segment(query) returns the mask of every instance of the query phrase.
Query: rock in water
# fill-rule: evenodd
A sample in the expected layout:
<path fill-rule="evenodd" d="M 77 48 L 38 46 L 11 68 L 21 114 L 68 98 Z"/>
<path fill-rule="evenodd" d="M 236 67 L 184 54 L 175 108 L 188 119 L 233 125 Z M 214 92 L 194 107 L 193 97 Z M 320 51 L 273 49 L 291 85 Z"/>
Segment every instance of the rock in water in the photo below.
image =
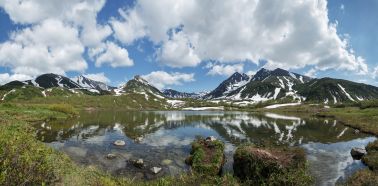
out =
<path fill-rule="evenodd" d="M 116 155 L 114 154 L 107 154 L 106 158 L 108 159 L 112 159 L 116 158 Z"/>
<path fill-rule="evenodd" d="M 157 174 L 163 169 L 159 167 L 153 167 L 150 169 L 152 173 Z"/>
<path fill-rule="evenodd" d="M 142 142 L 144 138 L 142 137 L 137 137 L 134 141 L 137 143 L 141 143 Z"/>
<path fill-rule="evenodd" d="M 133 165 L 138 168 L 142 168 L 144 166 L 144 162 L 143 159 L 139 159 L 135 161 L 133 161 Z"/>
<path fill-rule="evenodd" d="M 353 159 L 359 160 L 367 153 L 365 149 L 363 148 L 354 147 L 353 149 L 352 147 L 350 154 L 351 152 L 351 156 L 353 157 Z"/>
<path fill-rule="evenodd" d="M 206 138 L 206 141 L 211 141 L 212 142 L 216 140 L 217 140 L 214 136 L 210 136 Z"/>
<path fill-rule="evenodd" d="M 117 146 L 125 146 L 126 145 L 125 141 L 121 140 L 116 140 L 113 144 Z"/>

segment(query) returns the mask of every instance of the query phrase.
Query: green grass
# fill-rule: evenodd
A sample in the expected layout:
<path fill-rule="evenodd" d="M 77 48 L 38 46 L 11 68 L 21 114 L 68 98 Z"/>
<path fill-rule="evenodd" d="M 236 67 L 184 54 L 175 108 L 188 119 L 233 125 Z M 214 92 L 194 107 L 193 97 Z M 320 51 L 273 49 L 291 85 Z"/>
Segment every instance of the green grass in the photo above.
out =
<path fill-rule="evenodd" d="M 224 143 L 218 140 L 212 141 L 207 141 L 203 138 L 199 138 L 192 142 L 192 148 L 190 157 L 188 158 L 186 162 L 191 165 L 193 170 L 197 173 L 210 176 L 218 176 L 224 163 Z"/>
<path fill-rule="evenodd" d="M 311 185 L 313 181 L 307 170 L 307 165 L 304 150 L 299 148 L 277 147 L 261 148 L 251 144 L 244 144 L 237 148 L 234 155 L 234 174 L 244 181 L 245 184 L 250 185 Z"/>

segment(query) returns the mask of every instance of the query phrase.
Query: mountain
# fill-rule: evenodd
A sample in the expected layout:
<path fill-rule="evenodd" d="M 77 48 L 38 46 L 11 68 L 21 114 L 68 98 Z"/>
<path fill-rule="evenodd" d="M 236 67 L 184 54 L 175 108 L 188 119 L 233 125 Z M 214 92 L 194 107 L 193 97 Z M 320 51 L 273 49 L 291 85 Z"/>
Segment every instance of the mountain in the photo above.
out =
<path fill-rule="evenodd" d="M 140 76 L 138 75 L 133 77 L 133 79 L 128 81 L 125 85 L 119 88 L 114 90 L 114 91 L 116 94 L 117 95 L 121 95 L 125 93 L 130 93 L 147 94 L 151 94 L 155 96 L 156 97 L 163 98 L 164 96 L 162 92 L 158 89 L 152 85 L 151 85 L 145 80 Z"/>
<path fill-rule="evenodd" d="M 272 71 L 262 68 L 254 76 L 250 77 L 244 74 L 236 73 L 229 78 L 223 82 L 214 90 L 209 94 L 204 97 L 207 99 L 217 99 L 240 100 L 248 100 L 256 102 L 262 101 L 273 100 L 285 97 L 289 97 L 301 100 L 301 96 L 297 94 L 297 91 L 293 89 L 293 86 L 299 84 L 304 84 L 312 79 L 309 77 L 294 73 L 289 72 L 285 70 L 278 68 Z"/>
<path fill-rule="evenodd" d="M 298 91 L 299 94 L 306 98 L 306 101 L 311 102 L 315 102 L 332 103 L 334 104 L 342 102 L 351 102 L 367 100 L 374 99 L 378 99 L 378 87 L 373 86 L 349 81 L 340 79 L 324 78 L 320 79 L 315 79 L 304 84 L 299 86 L 295 87 Z"/>
<path fill-rule="evenodd" d="M 240 72 L 236 72 L 224 81 L 216 88 L 212 91 L 203 97 L 206 99 L 209 99 L 224 98 L 231 92 L 243 86 L 248 83 L 251 77 L 243 73 L 244 74 L 238 73 Z"/>
<path fill-rule="evenodd" d="M 166 89 L 161 93 L 163 93 L 165 97 L 172 98 L 195 98 L 193 99 L 200 98 L 201 96 L 201 94 L 197 93 L 191 93 L 181 92 L 171 89 Z"/>
<path fill-rule="evenodd" d="M 51 73 L 49 74 L 44 74 L 37 77 L 36 79 L 30 80 L 25 81 L 25 84 L 46 89 L 56 87 L 67 88 L 69 89 L 82 88 L 81 86 L 70 79 L 64 76 L 59 75 Z"/>
<path fill-rule="evenodd" d="M 116 88 L 114 87 L 109 86 L 102 82 L 96 81 L 88 78 L 82 75 L 81 75 L 74 78 L 73 77 L 74 82 L 78 84 L 80 87 L 88 89 L 92 89 L 100 91 L 110 91 Z"/>

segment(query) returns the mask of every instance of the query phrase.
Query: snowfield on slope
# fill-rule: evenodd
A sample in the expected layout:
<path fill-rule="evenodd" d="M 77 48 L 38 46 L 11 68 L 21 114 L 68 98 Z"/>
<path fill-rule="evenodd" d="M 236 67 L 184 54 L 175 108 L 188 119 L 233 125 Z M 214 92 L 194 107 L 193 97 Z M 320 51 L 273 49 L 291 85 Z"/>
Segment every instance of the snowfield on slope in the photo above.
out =
<path fill-rule="evenodd" d="M 281 104 L 277 104 L 264 107 L 267 109 L 272 109 L 281 107 L 290 106 L 296 106 L 302 104 L 299 102 L 297 103 L 291 103 Z"/>

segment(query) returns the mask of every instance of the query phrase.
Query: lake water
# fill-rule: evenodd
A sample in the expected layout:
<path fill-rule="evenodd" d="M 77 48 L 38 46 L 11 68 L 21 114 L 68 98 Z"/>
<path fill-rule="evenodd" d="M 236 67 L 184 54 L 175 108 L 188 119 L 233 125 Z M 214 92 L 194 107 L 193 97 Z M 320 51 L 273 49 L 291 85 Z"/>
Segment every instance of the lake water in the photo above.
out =
<path fill-rule="evenodd" d="M 301 117 L 281 115 L 270 113 L 258 114 L 242 112 L 202 111 L 154 111 L 144 112 L 98 111 L 96 112 L 82 112 L 80 117 L 72 120 L 44 123 L 36 125 L 38 139 L 57 149 L 64 152 L 79 164 L 96 166 L 114 175 L 134 177 L 138 179 L 153 179 L 157 177 L 169 175 L 176 175 L 189 170 L 184 161 L 191 151 L 190 143 L 198 136 L 213 136 L 225 142 L 227 162 L 224 167 L 224 172 L 232 172 L 232 157 L 235 149 L 240 143 L 249 142 L 263 144 L 272 144 L 296 146 L 302 146 L 306 151 L 311 173 L 315 176 L 316 185 L 334 185 L 337 180 L 343 179 L 364 166 L 360 161 L 351 159 L 350 152 L 351 147 L 363 147 L 376 138 L 362 133 L 356 134 L 353 129 L 340 124 L 335 120 L 329 120 L 312 117 Z M 130 160 L 136 160 L 142 158 L 146 168 L 140 169 L 133 166 Z M 163 168 L 161 172 L 155 176 L 148 170 L 154 166 Z M 113 145 L 114 140 L 125 140 L 126 146 L 118 147 Z M 114 159 L 105 158 L 110 152 L 118 157 Z M 144 138 L 139 143 L 134 140 L 140 137 Z"/>

